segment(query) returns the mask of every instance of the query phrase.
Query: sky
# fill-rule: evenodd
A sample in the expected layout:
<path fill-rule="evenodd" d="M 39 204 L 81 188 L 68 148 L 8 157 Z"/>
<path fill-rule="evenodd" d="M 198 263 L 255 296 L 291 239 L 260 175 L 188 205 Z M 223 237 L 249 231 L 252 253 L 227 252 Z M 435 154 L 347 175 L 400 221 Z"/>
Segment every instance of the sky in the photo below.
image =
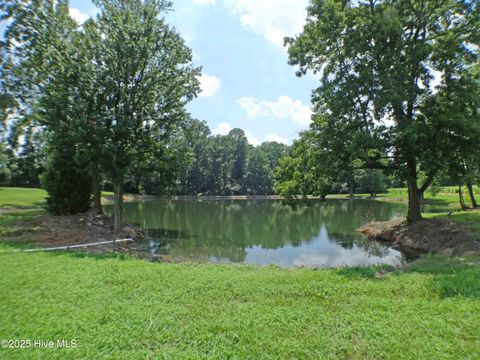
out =
<path fill-rule="evenodd" d="M 226 134 L 233 128 L 239 127 L 244 130 L 250 143 L 257 145 L 264 141 L 275 141 L 289 143 L 298 136 L 298 132 L 307 128 L 310 122 L 310 100 L 311 92 L 318 84 L 314 77 L 309 75 L 299 78 L 295 76 L 295 68 L 288 65 L 288 55 L 283 43 L 283 36 L 292 36 L 301 32 L 306 16 L 306 7 L 309 0 L 173 0 L 173 11 L 166 15 L 167 22 L 174 26 L 192 50 L 194 64 L 202 67 L 202 76 L 200 80 L 202 93 L 187 106 L 193 118 L 206 121 L 213 134 Z M 80 23 L 97 12 L 90 0 L 70 0 L 70 15 Z"/>

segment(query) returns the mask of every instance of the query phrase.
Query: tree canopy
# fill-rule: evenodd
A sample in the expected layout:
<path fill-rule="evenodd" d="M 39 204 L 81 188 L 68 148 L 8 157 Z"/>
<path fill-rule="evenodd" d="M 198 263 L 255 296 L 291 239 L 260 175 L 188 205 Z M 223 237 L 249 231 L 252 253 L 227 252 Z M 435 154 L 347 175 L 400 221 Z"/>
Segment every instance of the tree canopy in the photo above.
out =
<path fill-rule="evenodd" d="M 285 39 L 289 54 L 289 63 L 298 67 L 297 75 L 301 76 L 310 71 L 321 76 L 320 86 L 313 92 L 312 100 L 316 114 L 313 119 L 316 135 L 327 143 L 326 149 L 336 152 L 344 161 L 344 167 L 380 169 L 397 173 L 407 182 L 409 193 L 408 220 L 413 221 L 421 219 L 420 198 L 447 161 L 446 154 L 451 142 L 458 144 L 458 138 L 472 133 L 453 117 L 448 121 L 439 116 L 426 116 L 427 103 L 440 100 L 442 91 L 450 99 L 456 98 L 456 107 L 463 108 L 471 101 L 459 87 L 454 85 L 478 60 L 480 3 L 473 1 L 394 0 L 372 1 L 310 0 L 307 22 L 302 33 L 295 37 Z M 470 107 L 472 117 L 478 118 L 478 109 Z M 419 181 L 419 173 L 426 173 L 424 181 Z M 453 107 L 447 112 L 452 115 Z"/>

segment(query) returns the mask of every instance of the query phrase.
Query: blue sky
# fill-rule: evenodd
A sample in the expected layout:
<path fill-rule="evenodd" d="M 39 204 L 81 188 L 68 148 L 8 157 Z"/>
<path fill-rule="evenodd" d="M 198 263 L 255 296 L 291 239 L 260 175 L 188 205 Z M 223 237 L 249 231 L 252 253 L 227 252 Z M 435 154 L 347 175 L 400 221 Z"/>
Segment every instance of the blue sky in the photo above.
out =
<path fill-rule="evenodd" d="M 238 127 L 245 131 L 250 142 L 255 145 L 266 140 L 274 140 L 289 143 L 298 136 L 299 131 L 308 127 L 310 119 L 310 91 L 318 85 L 314 78 L 309 75 L 298 79 L 295 75 L 295 69 L 287 65 L 288 58 L 286 50 L 282 45 L 282 37 L 300 32 L 305 19 L 308 0 L 173 0 L 174 11 L 166 16 L 168 22 L 174 26 L 186 41 L 187 45 L 193 50 L 195 64 L 203 67 L 201 82 L 203 91 L 200 96 L 189 104 L 188 108 L 193 117 L 207 122 L 213 133 L 226 134 L 231 128 Z M 90 0 L 71 0 L 71 14 L 79 23 L 96 14 L 96 10 Z"/>

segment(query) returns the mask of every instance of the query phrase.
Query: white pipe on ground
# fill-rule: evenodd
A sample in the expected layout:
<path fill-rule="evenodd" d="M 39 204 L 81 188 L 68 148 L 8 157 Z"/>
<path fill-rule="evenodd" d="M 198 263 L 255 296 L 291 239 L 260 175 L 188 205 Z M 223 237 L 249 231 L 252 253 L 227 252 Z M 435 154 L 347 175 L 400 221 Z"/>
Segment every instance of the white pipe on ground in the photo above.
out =
<path fill-rule="evenodd" d="M 114 244 L 120 242 L 126 242 L 133 241 L 135 240 L 131 238 L 127 238 L 125 239 L 121 239 L 109 241 L 105 241 L 92 243 L 80 244 L 71 245 L 56 247 L 46 248 L 28 249 L 13 251 L 10 252 L 33 252 L 44 251 L 63 250 L 67 250 L 75 248 L 79 248 L 93 246 L 101 245 Z"/>

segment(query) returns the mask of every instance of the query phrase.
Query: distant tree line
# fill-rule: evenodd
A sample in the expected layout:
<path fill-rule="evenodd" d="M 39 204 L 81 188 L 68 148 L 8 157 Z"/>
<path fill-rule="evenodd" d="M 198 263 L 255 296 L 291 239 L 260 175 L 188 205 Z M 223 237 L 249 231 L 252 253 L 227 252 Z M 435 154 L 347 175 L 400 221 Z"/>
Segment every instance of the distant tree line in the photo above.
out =
<path fill-rule="evenodd" d="M 132 193 L 193 196 L 206 195 L 211 196 L 219 195 L 223 196 L 234 195 L 274 195 L 274 171 L 282 157 L 286 156 L 289 152 L 289 146 L 275 142 L 265 142 L 257 146 L 249 144 L 243 130 L 237 128 L 232 130 L 226 135 L 212 135 L 205 122 L 189 119 L 180 124 L 169 139 L 164 145 L 162 154 L 151 158 L 144 162 L 137 164 L 127 178 L 125 186 L 126 190 Z"/>

